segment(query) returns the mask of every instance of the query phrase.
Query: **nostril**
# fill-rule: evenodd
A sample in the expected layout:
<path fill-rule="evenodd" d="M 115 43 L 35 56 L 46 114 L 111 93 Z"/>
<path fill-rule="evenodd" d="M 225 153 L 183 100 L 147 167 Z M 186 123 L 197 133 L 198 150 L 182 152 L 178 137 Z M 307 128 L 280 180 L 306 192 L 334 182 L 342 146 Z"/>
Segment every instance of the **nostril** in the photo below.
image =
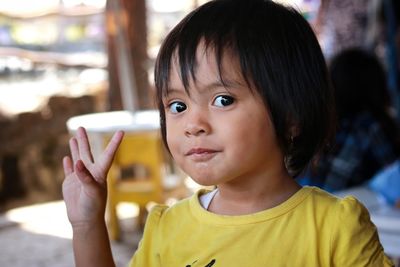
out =
<path fill-rule="evenodd" d="M 188 126 L 185 131 L 186 133 L 186 135 L 190 135 L 195 136 L 199 135 L 206 134 L 208 131 L 205 126 L 197 125 L 190 125 L 192 126 Z"/>
<path fill-rule="evenodd" d="M 192 112 L 187 112 L 186 116 L 185 127 L 185 134 L 188 135 L 194 136 L 207 134 L 211 131 L 211 127 L 207 114 L 203 110 L 199 110 L 195 111 L 192 110 Z"/>

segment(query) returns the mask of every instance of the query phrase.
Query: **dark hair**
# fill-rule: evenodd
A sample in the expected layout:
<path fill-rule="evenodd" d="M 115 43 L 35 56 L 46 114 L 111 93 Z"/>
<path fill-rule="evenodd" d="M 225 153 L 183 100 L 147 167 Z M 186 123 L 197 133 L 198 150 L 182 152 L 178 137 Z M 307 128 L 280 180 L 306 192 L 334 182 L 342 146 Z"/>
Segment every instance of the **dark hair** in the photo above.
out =
<path fill-rule="evenodd" d="M 333 57 L 329 65 L 329 70 L 331 77 L 336 99 L 336 109 L 340 120 L 353 117 L 364 112 L 368 112 L 378 121 L 386 135 L 396 147 L 394 147 L 399 153 L 398 127 L 396 122 L 389 112 L 392 107 L 390 95 L 387 85 L 387 78 L 385 70 L 383 66 L 375 54 L 360 48 L 350 48 L 340 52 Z"/>
<path fill-rule="evenodd" d="M 213 49 L 218 65 L 220 79 L 224 81 L 221 73 L 222 57 L 225 51 L 230 51 L 238 60 L 242 74 L 250 88 L 254 88 L 262 98 L 269 112 L 275 128 L 277 139 L 284 154 L 286 166 L 290 174 L 295 177 L 302 171 L 316 152 L 320 150 L 331 135 L 334 103 L 331 88 L 328 81 L 326 64 L 317 40 L 307 21 L 295 10 L 267 0 L 214 0 L 203 5 L 190 13 L 171 31 L 162 44 L 155 66 L 155 83 L 157 90 L 157 100 L 160 111 L 162 135 L 166 146 L 166 126 L 164 108 L 162 99 L 168 92 L 169 80 L 173 57 L 177 55 L 180 74 L 184 87 L 188 90 L 190 78 L 195 82 L 196 70 L 196 51 L 200 42 L 204 41 L 206 49 Z"/>

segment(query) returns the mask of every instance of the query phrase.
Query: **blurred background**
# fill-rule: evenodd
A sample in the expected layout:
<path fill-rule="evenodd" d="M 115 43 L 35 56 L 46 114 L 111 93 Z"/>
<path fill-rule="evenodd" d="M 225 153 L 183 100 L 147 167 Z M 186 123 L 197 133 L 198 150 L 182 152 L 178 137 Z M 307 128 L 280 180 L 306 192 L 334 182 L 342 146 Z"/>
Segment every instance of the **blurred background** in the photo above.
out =
<path fill-rule="evenodd" d="M 44 0 L 37 1 L 21 0 L 0 0 L 0 241 L 2 245 L 0 252 L 0 266 L 73 266 L 70 228 L 65 213 L 65 207 L 62 201 L 61 186 L 64 177 L 61 163 L 62 157 L 68 153 L 68 141 L 70 134 L 67 124 L 68 119 L 85 114 L 123 110 L 132 111 L 154 109 L 153 65 L 161 42 L 170 29 L 186 14 L 206 1 L 200 0 Z M 363 47 L 375 53 L 385 68 L 391 97 L 393 101 L 392 114 L 397 118 L 399 101 L 398 92 L 398 69 L 397 48 L 399 43 L 397 21 L 398 1 L 382 0 L 280 0 L 299 9 L 315 30 L 328 62 L 338 52 L 349 47 Z M 125 266 L 134 251 L 141 236 L 141 228 L 132 223 L 138 213 L 137 207 L 123 206 L 119 210 L 124 231 L 122 239 L 111 243 L 119 266 Z M 189 188 L 194 185 L 186 184 Z"/>

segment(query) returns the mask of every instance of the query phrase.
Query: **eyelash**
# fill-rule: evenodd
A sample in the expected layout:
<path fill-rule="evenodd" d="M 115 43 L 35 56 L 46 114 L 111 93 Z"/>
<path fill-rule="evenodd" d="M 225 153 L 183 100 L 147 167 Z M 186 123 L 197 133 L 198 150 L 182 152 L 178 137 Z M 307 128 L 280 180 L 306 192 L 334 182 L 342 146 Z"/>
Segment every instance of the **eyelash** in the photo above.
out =
<path fill-rule="evenodd" d="M 214 106 L 222 108 L 233 104 L 235 102 L 235 98 L 229 95 L 219 95 L 215 97 L 212 103 Z M 187 105 L 182 101 L 174 101 L 167 105 L 167 107 L 170 112 L 175 114 L 180 113 L 186 110 L 187 109 Z M 217 105 L 217 101 L 219 100 L 219 102 Z"/>
<path fill-rule="evenodd" d="M 214 105 L 218 107 L 225 107 L 231 105 L 235 102 L 235 98 L 229 95 L 219 95 L 214 99 L 213 104 Z M 221 105 L 217 105 L 216 102 L 220 97 L 222 101 L 220 101 L 221 103 Z M 225 100 L 222 100 L 223 99 Z"/>
<path fill-rule="evenodd" d="M 187 109 L 187 107 L 185 103 L 181 101 L 174 101 L 170 103 L 167 107 L 171 113 L 178 114 L 176 113 L 180 113 Z M 180 106 L 180 108 L 184 108 L 183 110 L 179 111 L 178 112 L 179 107 L 177 106 Z M 171 110 L 175 107 L 175 111 Z"/>

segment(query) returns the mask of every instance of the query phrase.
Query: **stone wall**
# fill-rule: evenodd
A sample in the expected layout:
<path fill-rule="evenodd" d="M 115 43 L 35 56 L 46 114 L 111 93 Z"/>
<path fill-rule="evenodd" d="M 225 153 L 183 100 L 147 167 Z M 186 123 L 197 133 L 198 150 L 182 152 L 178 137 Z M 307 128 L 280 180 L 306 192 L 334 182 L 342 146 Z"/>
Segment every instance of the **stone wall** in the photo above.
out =
<path fill-rule="evenodd" d="M 22 113 L 12 118 L 0 117 L 0 212 L 16 206 L 45 201 L 61 199 L 61 185 L 64 178 L 62 166 L 62 158 L 69 153 L 68 142 L 70 137 L 65 123 L 70 117 L 97 111 L 96 96 L 90 95 L 78 97 L 54 96 L 50 98 L 46 107 L 39 111 L 35 112 Z"/>

